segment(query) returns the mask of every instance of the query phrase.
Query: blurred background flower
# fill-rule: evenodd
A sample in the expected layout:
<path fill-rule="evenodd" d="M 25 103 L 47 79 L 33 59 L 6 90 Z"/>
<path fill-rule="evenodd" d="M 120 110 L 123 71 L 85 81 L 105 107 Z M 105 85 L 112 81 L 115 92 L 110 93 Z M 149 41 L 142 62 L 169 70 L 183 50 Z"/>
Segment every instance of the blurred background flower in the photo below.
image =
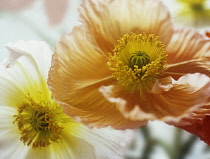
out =
<path fill-rule="evenodd" d="M 202 29 L 210 26 L 210 0 L 162 0 L 167 7 L 168 7 L 170 12 L 171 12 L 172 18 L 178 25 L 192 27 L 199 29 Z"/>
<path fill-rule="evenodd" d="M 74 25 L 78 23 L 78 16 L 77 9 L 82 0 L 70 1 L 66 2 L 66 10 L 64 15 L 63 13 L 63 19 L 60 19 L 60 22 L 52 26 L 48 21 L 48 16 L 46 12 L 45 6 L 47 6 L 47 0 L 39 0 L 28 2 L 31 0 L 20 0 L 16 0 L 10 1 L 4 0 L 0 2 L 0 34 L 1 38 L 0 43 L 0 55 L 1 53 L 0 60 L 5 59 L 4 49 L 4 45 L 9 42 L 13 42 L 19 40 L 43 40 L 52 46 L 53 46 L 60 37 L 62 35 L 65 33 L 70 32 Z M 53 6 L 50 6 L 52 11 Z M 10 7 L 8 6 L 10 3 Z M 56 11 L 59 12 L 59 10 Z"/>
<path fill-rule="evenodd" d="M 78 20 L 78 13 L 77 9 L 80 4 L 82 0 L 73 0 L 66 2 L 66 10 L 65 7 L 60 20 L 57 24 L 52 26 L 49 22 L 47 12 L 45 8 L 46 7 L 45 3 L 49 3 L 44 0 L 0 0 L 0 37 L 1 35 L 0 44 L 0 62 L 6 57 L 6 52 L 4 49 L 5 44 L 9 42 L 13 42 L 19 40 L 41 40 L 45 41 L 53 47 L 62 35 L 69 33 L 74 26 L 79 23 Z M 149 124 L 145 127 L 140 129 L 136 132 L 136 136 L 126 153 L 125 159 L 182 159 L 182 158 L 177 158 L 176 154 L 183 153 L 183 159 L 209 159 L 210 157 L 210 150 L 208 146 L 197 137 L 177 128 L 170 126 L 158 121 L 149 122 Z M 172 14 L 174 14 L 172 11 L 175 7 L 171 2 L 169 6 L 167 2 L 167 4 Z M 12 6 L 8 7 L 8 2 L 12 2 Z M 170 0 L 162 0 L 168 2 Z M 209 3 L 209 0 L 206 1 Z"/>
<path fill-rule="evenodd" d="M 48 18 L 49 24 L 54 25 L 59 24 L 63 18 L 65 13 L 66 13 L 68 6 L 68 0 L 58 0 L 60 1 L 54 0 L 44 0 L 43 2 L 44 4 L 45 12 Z M 9 11 L 16 12 L 24 9 L 29 7 L 33 4 L 34 0 L 18 0 L 20 1 L 14 0 L 9 0 L 11 1 L 5 0 L 1 0 L 0 3 L 0 9 L 7 11 Z"/>

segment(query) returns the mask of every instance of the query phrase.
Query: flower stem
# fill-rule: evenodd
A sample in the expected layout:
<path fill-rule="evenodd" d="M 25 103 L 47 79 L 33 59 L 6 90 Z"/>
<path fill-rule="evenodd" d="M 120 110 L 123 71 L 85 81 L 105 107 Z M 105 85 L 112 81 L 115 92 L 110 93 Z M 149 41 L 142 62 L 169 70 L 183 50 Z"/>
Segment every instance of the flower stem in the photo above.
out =
<path fill-rule="evenodd" d="M 182 141 L 182 137 L 183 131 L 182 129 L 177 128 L 175 133 L 174 142 L 173 146 L 172 147 L 169 156 L 170 154 L 170 159 L 185 159 L 186 156 L 190 151 L 192 147 L 194 142 L 195 142 L 197 138 L 198 137 L 194 135 L 190 135 L 192 136 L 185 142 Z"/>
<path fill-rule="evenodd" d="M 141 130 L 142 133 L 145 140 L 145 146 L 143 151 L 143 155 L 139 158 L 142 159 L 149 159 L 150 155 L 153 150 L 153 149 L 156 145 L 156 141 L 153 139 L 152 139 L 148 128 L 145 126 L 146 127 L 142 127 Z"/>

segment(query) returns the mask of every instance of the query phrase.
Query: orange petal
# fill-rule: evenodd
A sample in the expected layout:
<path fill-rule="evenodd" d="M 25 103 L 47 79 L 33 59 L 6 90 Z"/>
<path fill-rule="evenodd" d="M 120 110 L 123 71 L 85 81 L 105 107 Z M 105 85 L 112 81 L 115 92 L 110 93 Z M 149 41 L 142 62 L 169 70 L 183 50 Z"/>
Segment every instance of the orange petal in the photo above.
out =
<path fill-rule="evenodd" d="M 57 44 L 55 48 L 55 52 L 53 56 L 53 60 L 52 65 L 50 72 L 50 76 L 49 80 L 55 89 L 67 93 L 69 92 L 68 86 L 73 84 L 76 86 L 80 87 L 81 84 L 90 85 L 111 77 L 112 73 L 108 68 L 106 64 L 108 60 L 107 57 L 100 53 L 100 50 L 95 47 L 92 43 L 92 39 L 85 32 L 83 27 L 79 26 L 74 29 L 72 34 L 65 35 Z"/>
<path fill-rule="evenodd" d="M 200 58 L 206 56 L 210 56 L 210 40 L 209 40 L 202 35 L 200 34 L 196 31 L 191 29 L 185 28 L 178 28 L 173 32 L 175 32 L 172 37 L 170 42 L 167 46 L 166 48 L 166 52 L 168 53 L 167 63 L 170 64 L 172 64 Z"/>
<path fill-rule="evenodd" d="M 48 83 L 55 99 L 57 100 L 60 105 L 64 107 L 64 112 L 69 115 L 75 117 L 79 118 L 80 121 L 86 123 L 94 123 L 88 126 L 94 126 L 103 127 L 109 125 L 119 129 L 122 129 L 126 127 L 134 128 L 135 127 L 139 127 L 143 123 L 136 122 L 132 122 L 124 118 L 114 105 L 109 102 L 99 93 L 98 88 L 102 85 L 107 85 L 115 83 L 115 80 L 111 77 L 112 74 L 106 65 L 107 57 L 100 53 L 100 50 L 92 45 L 92 41 L 91 37 L 88 37 L 85 33 L 82 27 L 76 27 L 72 34 L 64 36 L 61 40 L 56 46 L 51 69 L 49 75 Z"/>
<path fill-rule="evenodd" d="M 210 38 L 210 31 L 206 31 L 205 33 L 206 37 Z"/>
<path fill-rule="evenodd" d="M 45 6 L 45 10 L 48 17 L 49 22 L 51 25 L 55 25 L 59 23 L 63 18 L 67 10 L 68 4 L 68 0 L 58 0 L 60 1 L 54 0 L 44 0 Z"/>
<path fill-rule="evenodd" d="M 139 92 L 137 93 L 130 93 L 124 90 L 124 87 L 119 85 L 112 85 L 110 86 L 101 86 L 99 90 L 103 95 L 110 103 L 114 103 L 119 110 L 124 116 L 126 118 L 135 121 L 145 122 L 149 120 L 152 120 L 156 118 L 153 114 L 149 113 L 148 112 L 147 114 L 145 110 L 144 112 L 139 104 L 141 101 L 140 102 Z"/>
<path fill-rule="evenodd" d="M 160 36 L 160 40 L 167 45 L 171 37 L 172 31 L 172 26 L 168 10 L 166 9 L 160 1 L 156 0 L 157 1 L 151 0 L 117 0 L 113 1 L 109 0 L 96 0 L 98 1 L 90 0 L 85 0 L 80 9 L 80 19 L 88 28 L 90 32 L 94 37 L 96 41 L 98 46 L 105 52 L 111 52 L 119 39 L 125 34 L 132 32 L 138 34 L 144 32 L 148 34 L 154 33 L 156 36 Z"/>
<path fill-rule="evenodd" d="M 190 114 L 189 115 L 189 116 L 183 118 L 178 122 L 171 122 L 167 123 L 170 124 L 182 129 L 183 129 L 200 137 L 200 139 L 207 143 L 209 146 L 210 144 L 210 135 L 209 137 L 210 132 L 210 128 L 209 124 L 210 120 L 210 106 L 209 104 L 205 104 L 200 108 L 196 110 Z"/>
<path fill-rule="evenodd" d="M 209 95 L 210 91 L 210 78 L 204 75 L 196 73 L 198 74 L 190 74 L 183 76 L 177 81 L 176 81 L 169 77 L 164 79 L 159 80 L 159 82 L 155 84 L 151 92 L 142 97 L 138 91 L 130 93 L 124 90 L 123 86 L 110 86 L 100 88 L 104 91 L 101 91 L 107 100 L 113 103 L 116 103 L 117 107 L 124 116 L 129 119 L 134 120 L 152 120 L 157 119 L 165 121 L 170 120 L 179 120 L 179 118 L 185 115 L 197 107 L 202 106 Z"/>
<path fill-rule="evenodd" d="M 173 64 L 167 65 L 167 69 L 165 73 L 164 72 L 164 77 L 167 76 L 171 76 L 175 79 L 177 79 L 184 75 L 188 73 L 201 73 L 206 75 L 210 77 L 210 56 L 208 57 L 203 57 L 196 59 L 194 59 L 186 61 Z"/>
<path fill-rule="evenodd" d="M 104 98 L 98 91 L 98 89 L 97 88 L 101 85 L 95 85 L 93 86 L 86 87 L 82 89 L 72 89 L 70 94 L 69 92 L 69 95 L 70 99 L 69 99 L 67 104 L 60 103 L 63 107 L 66 114 L 74 118 L 74 120 L 79 121 L 77 122 L 82 122 L 88 126 L 91 127 L 99 127 L 111 126 L 117 129 L 137 128 L 143 125 L 147 125 L 147 121 L 135 121 L 124 118 L 124 117 L 119 111 L 116 107 L 115 104 L 111 103 Z"/>

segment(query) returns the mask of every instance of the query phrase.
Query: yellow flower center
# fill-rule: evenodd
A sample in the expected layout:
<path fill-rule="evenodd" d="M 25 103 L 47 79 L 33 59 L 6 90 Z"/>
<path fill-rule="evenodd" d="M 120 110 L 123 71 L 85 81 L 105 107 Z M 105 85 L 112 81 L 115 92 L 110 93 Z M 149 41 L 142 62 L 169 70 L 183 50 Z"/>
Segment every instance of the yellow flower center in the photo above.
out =
<path fill-rule="evenodd" d="M 129 67 L 133 69 L 135 69 L 135 66 L 138 66 L 138 68 L 141 68 L 146 65 L 150 62 L 150 58 L 149 58 L 148 54 L 147 54 L 143 52 L 137 51 L 133 53 L 132 54 L 129 60 Z"/>
<path fill-rule="evenodd" d="M 159 38 L 154 36 L 152 33 L 147 36 L 144 32 L 144 34 L 137 34 L 132 33 L 130 34 L 126 34 L 119 40 L 119 44 L 115 48 L 112 53 L 109 54 L 109 60 L 107 64 L 109 67 L 109 69 L 113 71 L 113 76 L 116 78 L 120 85 L 124 85 L 127 89 L 131 91 L 138 90 L 143 93 L 159 76 L 162 75 L 166 68 L 165 66 L 166 60 L 166 56 L 164 47 L 163 43 L 159 39 Z"/>
<path fill-rule="evenodd" d="M 18 105 L 18 114 L 14 115 L 15 119 L 14 123 L 17 123 L 19 129 L 21 134 L 21 136 L 20 140 L 25 144 L 28 146 L 32 146 L 32 148 L 38 148 L 45 147 L 49 146 L 52 142 L 61 142 L 61 136 L 60 138 L 61 133 L 64 128 L 62 125 L 69 120 L 63 115 L 61 107 L 54 102 L 50 103 L 50 102 L 46 103 L 44 102 L 36 103 L 32 98 L 28 97 L 27 98 L 28 101 Z"/>

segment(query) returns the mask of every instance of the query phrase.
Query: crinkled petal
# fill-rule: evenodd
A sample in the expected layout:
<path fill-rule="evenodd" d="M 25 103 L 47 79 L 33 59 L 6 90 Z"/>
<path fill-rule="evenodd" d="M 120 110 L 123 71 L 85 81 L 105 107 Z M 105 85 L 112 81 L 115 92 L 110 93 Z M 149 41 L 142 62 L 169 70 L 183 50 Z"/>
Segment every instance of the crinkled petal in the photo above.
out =
<path fill-rule="evenodd" d="M 111 125 L 113 127 L 117 129 L 133 128 L 137 128 L 138 127 L 146 124 L 146 122 L 142 122 L 129 120 L 124 118 L 123 116 L 116 107 L 115 104 L 111 103 L 104 98 L 98 91 L 98 88 L 102 85 L 98 84 L 100 85 L 97 85 L 76 90 L 77 89 L 72 89 L 70 94 L 69 95 L 69 99 L 67 104 L 62 104 L 64 103 L 60 102 L 60 105 L 62 105 L 66 114 L 73 117 L 77 121 L 82 122 L 90 127 L 103 127 Z"/>
<path fill-rule="evenodd" d="M 168 64 L 172 64 L 181 62 L 188 61 L 194 59 L 198 59 L 204 57 L 209 57 L 210 55 L 210 40 L 206 39 L 203 35 L 200 34 L 196 31 L 191 29 L 185 28 L 176 28 L 170 42 L 167 46 L 166 49 L 167 54 L 168 52 L 167 62 Z"/>
<path fill-rule="evenodd" d="M 199 126 L 198 133 L 195 132 L 195 134 L 199 134 L 198 135 L 201 139 L 202 140 L 208 144 L 209 146 L 210 144 L 210 135 L 209 137 L 210 132 L 210 128 L 209 124 L 210 120 L 210 115 L 207 115 L 203 118 L 202 123 L 199 119 L 197 123 L 198 128 Z"/>
<path fill-rule="evenodd" d="M 4 61 L 4 65 L 10 68 L 4 68 L 1 64 L 0 68 L 0 72 L 1 82 L 0 86 L 1 90 L 0 95 L 0 105 L 16 106 L 17 103 L 20 103 L 26 99 L 25 96 L 29 94 L 34 97 L 34 100 L 36 100 L 35 97 L 39 98 L 39 102 L 41 97 L 40 92 L 41 92 L 43 98 L 48 99 L 52 98 L 48 90 L 47 83 L 46 83 L 48 71 L 50 67 L 51 58 L 52 52 L 48 45 L 43 42 L 30 41 L 28 42 L 20 41 L 16 43 L 11 43 L 7 45 L 7 49 L 9 53 L 9 57 Z"/>
<path fill-rule="evenodd" d="M 110 0 L 96 0 L 98 1 L 90 0 L 85 0 L 80 9 L 80 21 L 83 22 L 93 36 L 97 44 L 105 53 L 110 52 L 114 49 L 114 45 L 116 45 L 117 41 L 125 34 L 132 32 L 139 34 L 144 32 L 148 34 L 155 34 L 156 36 L 160 36 L 161 40 L 166 46 L 170 40 L 172 33 L 172 25 L 170 19 L 169 13 L 168 11 L 159 0 L 114 0 L 116 1 Z"/>
<path fill-rule="evenodd" d="M 195 74 L 188 74 L 180 78 L 176 81 L 169 77 L 164 79 L 159 80 L 159 82 L 155 84 L 151 92 L 142 97 L 138 91 L 131 94 L 129 92 L 125 92 L 123 86 L 114 86 L 102 87 L 104 91 L 101 91 L 106 98 L 110 101 L 114 102 L 117 106 L 120 111 L 126 118 L 134 120 L 152 120 L 157 119 L 165 121 L 170 120 L 177 120 L 188 113 L 194 109 L 203 105 L 209 96 L 210 90 L 209 85 L 210 87 L 210 78 L 202 74 L 197 73 Z"/>
<path fill-rule="evenodd" d="M 185 29 L 176 29 L 175 33 L 172 38 L 172 39 L 166 49 L 168 56 L 167 60 L 168 66 L 167 64 L 167 69 L 164 74 L 164 77 L 171 76 L 175 79 L 177 80 L 178 79 L 182 76 L 188 73 L 201 73 L 210 76 L 210 61 L 209 63 L 210 57 L 210 41 L 206 37 L 191 29 L 183 28 Z"/>
<path fill-rule="evenodd" d="M 209 123 L 210 121 L 210 106 L 208 103 L 202 106 L 202 107 L 197 109 L 191 113 L 187 116 L 182 118 L 180 121 L 176 122 L 177 121 L 168 122 L 168 124 L 173 125 L 177 127 L 185 130 L 200 137 L 200 139 L 207 143 L 209 146 L 210 144 L 210 135 L 209 137 L 210 129 Z"/>
<path fill-rule="evenodd" d="M 140 100 L 139 91 L 138 94 L 134 93 L 130 94 L 129 92 L 124 91 L 124 87 L 115 85 L 116 86 L 113 85 L 109 86 L 101 86 L 99 90 L 106 99 L 111 103 L 116 105 L 117 109 L 119 109 L 122 114 L 124 117 L 134 121 L 138 120 L 144 125 L 143 123 L 147 123 L 145 122 L 149 120 L 155 119 L 154 115 L 149 113 L 144 112 L 138 104 L 137 105 L 139 98 Z"/>
<path fill-rule="evenodd" d="M 80 84 L 91 85 L 92 83 L 96 83 L 108 78 L 113 74 L 111 72 L 106 65 L 107 61 L 108 61 L 107 57 L 101 54 L 99 49 L 95 48 L 92 44 L 92 39 L 84 32 L 84 27 L 80 26 L 73 29 L 73 33 L 69 35 L 65 35 L 58 43 L 56 46 L 54 55 L 53 56 L 53 60 L 52 65 L 49 76 L 49 84 L 56 88 L 56 91 L 61 91 L 68 93 L 70 88 L 68 88 L 73 82 L 75 86 L 80 87 Z"/>
<path fill-rule="evenodd" d="M 177 79 L 184 75 L 188 73 L 201 73 L 206 75 L 210 77 L 210 60 L 210 56 L 206 57 L 202 57 L 197 59 L 194 59 L 186 61 L 173 64 L 168 65 L 168 67 L 165 73 L 164 72 L 164 76 L 171 76 L 175 79 Z"/>

